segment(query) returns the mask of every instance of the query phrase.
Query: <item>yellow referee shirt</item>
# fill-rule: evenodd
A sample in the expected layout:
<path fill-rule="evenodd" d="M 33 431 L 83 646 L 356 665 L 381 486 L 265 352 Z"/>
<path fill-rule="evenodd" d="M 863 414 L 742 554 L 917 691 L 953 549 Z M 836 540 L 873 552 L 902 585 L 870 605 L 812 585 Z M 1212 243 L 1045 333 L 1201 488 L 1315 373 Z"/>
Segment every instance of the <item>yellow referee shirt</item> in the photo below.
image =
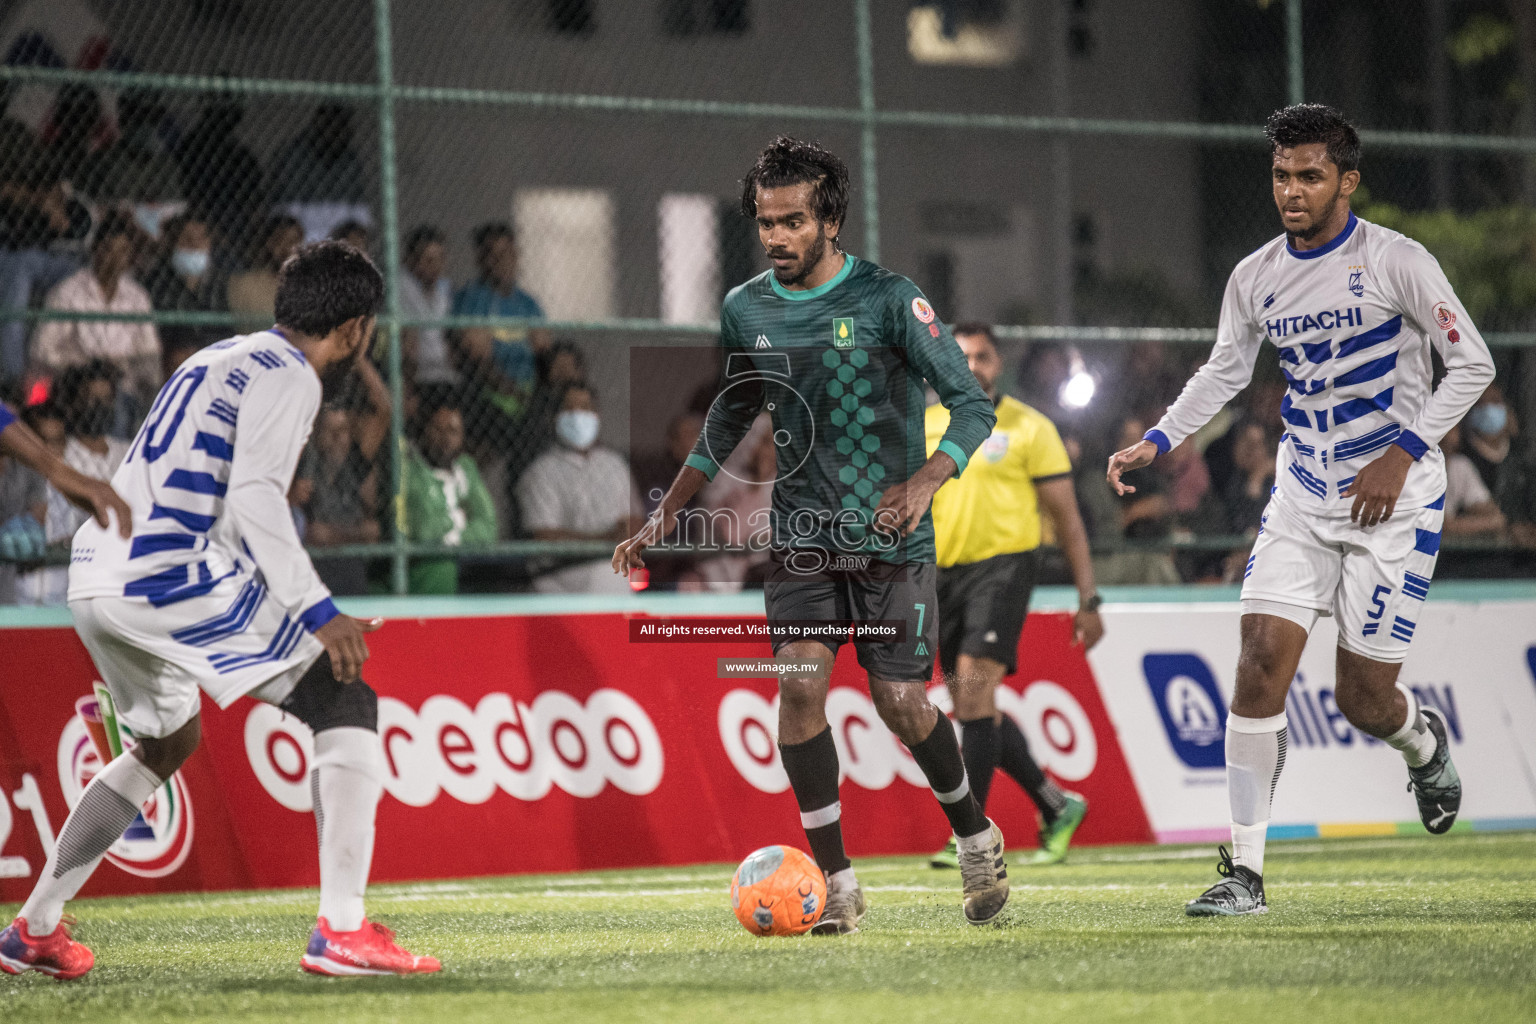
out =
<path fill-rule="evenodd" d="M 1035 481 L 1071 474 L 1070 460 L 1054 424 L 1044 414 L 1006 395 L 996 404 L 996 426 L 988 439 L 974 452 L 962 474 L 946 483 L 937 491 L 932 504 L 938 565 L 942 567 L 978 562 L 999 555 L 1031 550 L 1041 544 L 1041 525 Z M 926 410 L 927 451 L 931 457 L 948 424 L 949 412 L 937 402 Z"/>

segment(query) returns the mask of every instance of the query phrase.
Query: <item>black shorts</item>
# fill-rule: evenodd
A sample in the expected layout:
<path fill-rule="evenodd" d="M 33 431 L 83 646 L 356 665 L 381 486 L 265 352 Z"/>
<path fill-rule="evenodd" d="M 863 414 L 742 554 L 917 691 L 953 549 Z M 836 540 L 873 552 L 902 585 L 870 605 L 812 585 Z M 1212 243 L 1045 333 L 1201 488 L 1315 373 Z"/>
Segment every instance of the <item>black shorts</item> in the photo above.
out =
<path fill-rule="evenodd" d="M 893 564 L 870 559 L 859 567 L 845 565 L 863 556 L 832 555 L 845 563 L 813 572 L 795 571 L 775 551 L 764 586 L 768 624 L 798 622 L 905 622 L 905 639 L 896 642 L 854 641 L 859 663 L 871 677 L 894 682 L 931 681 L 938 636 L 938 602 L 936 594 L 936 567 L 932 564 Z M 795 638 L 776 634 L 772 642 L 775 654 Z M 844 641 L 817 637 L 836 653 Z"/>
<path fill-rule="evenodd" d="M 940 660 L 946 674 L 953 673 L 960 654 L 987 658 L 1004 664 L 1009 675 L 1016 671 L 1018 646 L 1038 565 L 1038 549 L 995 556 L 978 562 L 938 569 L 937 591 L 941 615 Z"/>

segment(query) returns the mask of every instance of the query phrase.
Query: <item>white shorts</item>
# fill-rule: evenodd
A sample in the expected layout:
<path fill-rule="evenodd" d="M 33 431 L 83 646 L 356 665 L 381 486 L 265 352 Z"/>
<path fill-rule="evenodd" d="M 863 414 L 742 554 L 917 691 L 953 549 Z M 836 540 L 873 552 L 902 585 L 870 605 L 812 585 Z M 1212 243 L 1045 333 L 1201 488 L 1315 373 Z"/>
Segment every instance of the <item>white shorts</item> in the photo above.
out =
<path fill-rule="evenodd" d="M 271 598 L 258 578 L 228 580 L 208 595 L 157 608 L 142 599 L 103 597 L 78 599 L 69 603 L 76 629 L 111 694 L 119 720 L 137 737 L 164 738 L 186 724 L 200 711 L 200 689 L 223 709 L 245 694 L 272 703 L 281 703 L 324 649 L 320 642 Z"/>
<path fill-rule="evenodd" d="M 1405 658 L 1428 591 L 1438 553 L 1444 516 L 1443 498 L 1429 507 L 1395 511 L 1390 519 L 1367 529 L 1347 518 L 1312 515 L 1276 493 L 1269 502 L 1245 574 L 1241 596 L 1245 613 L 1256 611 L 1284 616 L 1308 629 L 1320 613 L 1336 616 L 1340 646 L 1376 662 L 1401 663 Z M 1285 615 L 1282 608 L 1294 609 L 1295 615 Z"/>

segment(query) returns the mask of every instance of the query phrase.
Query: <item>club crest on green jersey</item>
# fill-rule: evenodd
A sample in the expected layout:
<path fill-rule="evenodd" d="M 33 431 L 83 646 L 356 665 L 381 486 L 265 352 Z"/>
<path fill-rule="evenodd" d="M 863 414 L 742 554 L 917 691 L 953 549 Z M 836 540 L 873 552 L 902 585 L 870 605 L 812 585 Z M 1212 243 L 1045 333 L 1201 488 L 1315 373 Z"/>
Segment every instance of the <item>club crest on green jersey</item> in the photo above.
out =
<path fill-rule="evenodd" d="M 853 348 L 855 344 L 854 325 L 854 318 L 848 317 L 846 318 L 834 318 L 832 322 L 833 328 L 833 345 L 839 349 L 846 349 Z"/>

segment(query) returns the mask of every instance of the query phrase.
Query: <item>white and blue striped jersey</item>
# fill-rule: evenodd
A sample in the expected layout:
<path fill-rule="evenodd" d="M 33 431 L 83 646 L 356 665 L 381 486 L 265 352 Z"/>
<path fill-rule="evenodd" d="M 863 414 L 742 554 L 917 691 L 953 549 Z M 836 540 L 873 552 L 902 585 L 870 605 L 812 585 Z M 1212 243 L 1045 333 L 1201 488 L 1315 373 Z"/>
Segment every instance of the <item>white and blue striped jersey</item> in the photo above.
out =
<path fill-rule="evenodd" d="M 301 544 L 286 498 L 299 459 L 321 403 L 321 381 L 302 353 L 275 329 L 229 339 L 204 349 L 185 362 L 162 388 L 112 483 L 133 511 L 133 530 L 129 540 L 89 519 L 75 534 L 70 571 L 69 600 L 108 596 L 141 600 L 157 610 L 218 591 L 243 594 L 218 626 L 225 634 L 240 621 L 242 609 L 270 598 L 288 614 L 283 623 L 314 632 L 337 612 Z M 284 642 L 297 645 L 298 633 Z"/>
<path fill-rule="evenodd" d="M 1280 408 L 1285 426 L 1277 459 L 1277 491 L 1317 514 L 1347 517 L 1354 499 L 1340 497 L 1362 468 L 1395 443 L 1415 458 L 1395 508 L 1424 508 L 1443 498 L 1446 484 L 1444 460 L 1437 443 L 1465 414 L 1495 376 L 1488 348 L 1435 260 L 1418 242 L 1350 214 L 1346 228 L 1332 241 L 1314 250 L 1297 251 L 1283 234 L 1239 263 L 1227 281 L 1214 351 L 1147 438 L 1165 453 L 1204 425 L 1250 381 L 1260 345 L 1266 339 L 1275 346 L 1289 388 Z M 1448 370 L 1438 388 L 1432 388 L 1431 346 Z"/>

